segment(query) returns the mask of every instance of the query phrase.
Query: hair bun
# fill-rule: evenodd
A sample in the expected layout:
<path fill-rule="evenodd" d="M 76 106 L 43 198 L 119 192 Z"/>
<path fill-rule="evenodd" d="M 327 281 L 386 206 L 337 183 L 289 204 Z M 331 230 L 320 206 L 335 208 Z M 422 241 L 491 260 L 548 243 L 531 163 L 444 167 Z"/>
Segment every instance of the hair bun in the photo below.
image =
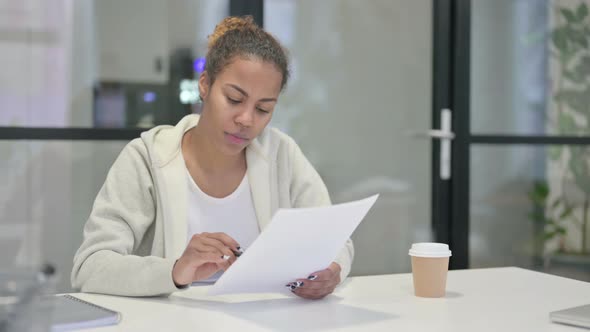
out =
<path fill-rule="evenodd" d="M 249 16 L 237 17 L 227 17 L 222 20 L 219 24 L 217 24 L 212 34 L 208 36 L 208 48 L 211 48 L 219 38 L 229 31 L 234 30 L 256 30 L 258 27 L 254 21 L 253 16 L 247 15 Z"/>

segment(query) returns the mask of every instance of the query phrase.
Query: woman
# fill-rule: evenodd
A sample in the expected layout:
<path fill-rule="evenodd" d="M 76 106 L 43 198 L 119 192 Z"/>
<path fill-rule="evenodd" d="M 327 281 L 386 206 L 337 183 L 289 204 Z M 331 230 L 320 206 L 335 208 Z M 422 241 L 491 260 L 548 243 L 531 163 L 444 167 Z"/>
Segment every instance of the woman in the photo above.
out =
<path fill-rule="evenodd" d="M 287 56 L 278 41 L 255 24 L 251 17 L 223 19 L 210 37 L 205 70 L 199 78 L 199 90 L 202 102 L 202 115 L 187 115 L 175 126 L 158 126 L 146 132 L 126 146 L 112 167 L 98 195 L 84 230 L 84 241 L 75 256 L 71 284 L 82 291 L 135 296 L 167 294 L 187 287 L 194 281 L 214 280 L 230 266 L 267 225 L 276 209 L 330 205 L 328 192 L 320 177 L 291 138 L 273 128 L 268 128 L 278 97 L 289 77 Z M 302 298 L 319 299 L 329 294 L 349 273 L 353 254 L 353 244 L 349 239 L 337 259 L 324 270 L 313 272 L 308 276 L 293 276 L 294 280 L 286 286 Z"/>

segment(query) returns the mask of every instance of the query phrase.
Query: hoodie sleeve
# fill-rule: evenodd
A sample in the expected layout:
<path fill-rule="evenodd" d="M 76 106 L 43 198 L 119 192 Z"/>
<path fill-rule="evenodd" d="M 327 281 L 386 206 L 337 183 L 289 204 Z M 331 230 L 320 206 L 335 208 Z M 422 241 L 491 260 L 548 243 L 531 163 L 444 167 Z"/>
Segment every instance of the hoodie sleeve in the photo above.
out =
<path fill-rule="evenodd" d="M 154 190 L 148 159 L 148 155 L 144 143 L 137 138 L 125 147 L 111 168 L 104 184 L 98 194 L 83 232 L 83 242 L 75 255 L 71 279 L 72 287 L 87 292 L 134 296 L 149 296 L 167 294 L 178 290 L 172 279 L 172 270 L 175 260 L 155 256 L 141 257 L 134 254 L 149 228 L 153 226 L 156 214 L 156 208 Z"/>
<path fill-rule="evenodd" d="M 326 206 L 331 205 L 330 197 L 326 186 L 318 173 L 307 159 L 297 144 L 292 140 L 291 147 L 292 181 L 290 190 L 291 194 L 292 206 L 297 208 L 308 207 Z M 335 260 L 341 267 L 341 283 L 349 275 L 354 255 L 354 248 L 352 240 L 348 239 Z"/>

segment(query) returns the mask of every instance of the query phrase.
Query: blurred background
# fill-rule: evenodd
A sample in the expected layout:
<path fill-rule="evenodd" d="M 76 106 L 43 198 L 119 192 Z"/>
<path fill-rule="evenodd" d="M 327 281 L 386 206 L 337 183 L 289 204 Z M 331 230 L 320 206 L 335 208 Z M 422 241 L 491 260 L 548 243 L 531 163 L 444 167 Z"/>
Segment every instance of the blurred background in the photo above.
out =
<path fill-rule="evenodd" d="M 518 266 L 590 281 L 590 161 L 588 157 L 590 106 L 589 0 L 382 0 L 364 1 L 342 0 L 169 0 L 0 0 L 0 269 L 54 263 L 60 276 L 57 292 L 71 292 L 69 281 L 73 255 L 82 241 L 82 229 L 109 168 L 125 144 L 145 130 L 159 124 L 174 124 L 186 114 L 199 112 L 196 79 L 203 70 L 207 36 L 224 16 L 250 14 L 291 51 L 292 78 L 281 98 L 271 123 L 293 137 L 324 179 L 335 204 L 380 193 L 380 198 L 353 236 L 357 250 L 352 275 L 410 272 L 408 248 L 415 241 L 439 241 L 449 243 L 453 252 L 451 268 Z M 431 129 L 440 129 L 443 108 L 451 109 L 454 135 L 448 164 L 441 142 L 428 136 Z"/>

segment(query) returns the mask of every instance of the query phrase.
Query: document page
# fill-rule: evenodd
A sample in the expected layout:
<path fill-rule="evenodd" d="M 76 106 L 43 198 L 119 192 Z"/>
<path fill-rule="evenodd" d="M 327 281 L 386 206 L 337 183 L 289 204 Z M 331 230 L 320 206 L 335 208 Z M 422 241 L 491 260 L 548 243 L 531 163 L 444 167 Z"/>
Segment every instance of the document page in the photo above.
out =
<path fill-rule="evenodd" d="M 291 293 L 284 285 L 298 278 L 307 278 L 309 274 L 327 268 L 336 258 L 353 232 L 378 198 L 378 194 L 367 198 L 352 202 L 323 207 L 292 209 L 280 209 L 276 212 L 267 228 L 262 232 L 256 240 L 218 280 L 209 290 L 209 295 L 216 295 L 238 293 Z"/>

